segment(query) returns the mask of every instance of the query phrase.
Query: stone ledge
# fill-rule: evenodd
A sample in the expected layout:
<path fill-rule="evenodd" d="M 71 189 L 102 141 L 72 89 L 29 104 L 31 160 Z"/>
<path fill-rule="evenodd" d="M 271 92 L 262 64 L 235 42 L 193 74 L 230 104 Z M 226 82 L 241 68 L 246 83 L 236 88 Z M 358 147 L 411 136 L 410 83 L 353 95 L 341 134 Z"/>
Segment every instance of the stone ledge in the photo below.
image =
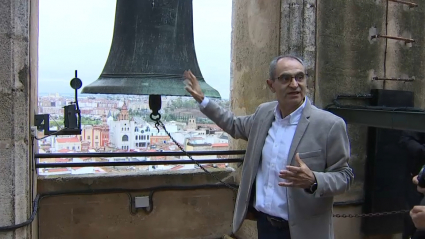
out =
<path fill-rule="evenodd" d="M 190 185 L 211 184 L 220 183 L 214 178 L 216 177 L 229 183 L 234 183 L 233 173 L 236 172 L 231 168 L 224 169 L 207 169 L 212 174 L 208 174 L 201 170 L 196 169 L 192 170 L 166 171 L 150 172 L 118 173 L 95 174 L 77 175 L 65 175 L 45 176 L 39 176 L 37 181 L 38 183 L 38 193 L 42 194 L 50 192 L 70 190 L 104 189 L 113 188 L 146 188 L 166 185 L 169 186 L 183 185 L 181 186 Z"/>
<path fill-rule="evenodd" d="M 213 175 L 222 180 L 233 183 L 233 168 L 224 169 L 208 169 L 212 174 L 208 174 L 201 170 L 188 170 L 149 172 L 102 174 L 76 175 L 38 176 L 38 193 L 43 194 L 53 194 L 54 196 L 45 198 L 40 202 L 39 219 L 39 229 L 40 238 L 52 239 L 57 238 L 69 239 L 74 238 L 142 238 L 159 239 L 165 238 L 210 239 L 221 238 L 225 234 L 229 234 L 231 229 L 236 193 L 226 188 L 202 188 L 203 185 L 218 185 Z M 152 200 L 152 212 L 131 208 L 132 201 L 128 199 L 141 196 L 150 196 Z M 197 186 L 201 187 L 188 187 L 184 189 L 174 188 L 171 186 Z M 91 191 L 100 191 L 91 193 L 73 193 L 77 191 Z M 157 191 L 155 187 L 164 188 Z M 119 189 L 122 191 L 116 191 L 112 189 Z M 170 186 L 171 190 L 166 188 Z"/>

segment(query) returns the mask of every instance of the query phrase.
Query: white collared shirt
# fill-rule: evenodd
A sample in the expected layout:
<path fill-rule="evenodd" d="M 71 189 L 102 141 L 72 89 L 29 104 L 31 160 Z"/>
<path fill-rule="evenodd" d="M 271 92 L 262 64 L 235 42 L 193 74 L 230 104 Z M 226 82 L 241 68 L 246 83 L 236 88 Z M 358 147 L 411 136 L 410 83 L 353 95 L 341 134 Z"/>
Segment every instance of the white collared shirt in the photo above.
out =
<path fill-rule="evenodd" d="M 256 178 L 256 193 L 254 202 L 254 206 L 257 210 L 267 214 L 288 220 L 287 195 L 287 191 L 286 187 L 279 186 L 277 182 L 283 182 L 284 180 L 278 177 L 280 171 L 286 169 L 289 151 L 296 129 L 306 103 L 307 97 L 306 97 L 303 104 L 297 109 L 289 115 L 283 118 L 277 105 L 274 111 L 275 118 L 268 132 L 262 151 L 262 160 Z M 204 96 L 204 100 L 199 104 L 203 109 L 209 102 L 208 98 Z"/>
<path fill-rule="evenodd" d="M 306 100 L 305 99 L 303 104 L 291 114 L 282 119 L 282 117 L 278 105 L 275 110 L 275 118 L 268 132 L 262 152 L 262 160 L 257 173 L 256 182 L 256 192 L 254 206 L 257 210 L 267 214 L 288 220 L 287 188 L 278 185 L 278 182 L 283 182 L 284 180 L 278 177 L 280 170 L 286 169 L 289 151 L 296 129 L 304 108 Z"/>

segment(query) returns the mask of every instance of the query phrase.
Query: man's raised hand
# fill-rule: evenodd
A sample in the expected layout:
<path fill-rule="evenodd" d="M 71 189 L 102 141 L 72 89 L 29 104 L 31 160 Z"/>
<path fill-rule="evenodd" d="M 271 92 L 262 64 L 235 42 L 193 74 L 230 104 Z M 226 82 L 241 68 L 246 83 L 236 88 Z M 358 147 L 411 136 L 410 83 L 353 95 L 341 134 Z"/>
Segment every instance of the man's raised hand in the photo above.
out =
<path fill-rule="evenodd" d="M 184 72 L 184 82 L 186 91 L 188 91 L 197 102 L 200 103 L 204 100 L 204 95 L 202 91 L 198 81 L 191 71 L 189 70 L 185 71 Z"/>

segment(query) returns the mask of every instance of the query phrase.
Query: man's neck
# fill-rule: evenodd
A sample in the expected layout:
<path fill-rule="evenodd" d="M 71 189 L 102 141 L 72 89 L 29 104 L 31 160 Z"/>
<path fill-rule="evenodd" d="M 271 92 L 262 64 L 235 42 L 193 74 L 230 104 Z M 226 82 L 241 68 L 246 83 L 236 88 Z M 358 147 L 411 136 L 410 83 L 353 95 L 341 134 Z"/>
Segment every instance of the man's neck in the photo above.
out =
<path fill-rule="evenodd" d="M 286 106 L 285 108 L 285 104 L 280 104 L 279 102 L 279 108 L 282 118 L 284 118 L 291 114 L 292 113 L 296 110 L 305 102 L 305 98 L 297 105 L 295 105 L 290 107 Z"/>

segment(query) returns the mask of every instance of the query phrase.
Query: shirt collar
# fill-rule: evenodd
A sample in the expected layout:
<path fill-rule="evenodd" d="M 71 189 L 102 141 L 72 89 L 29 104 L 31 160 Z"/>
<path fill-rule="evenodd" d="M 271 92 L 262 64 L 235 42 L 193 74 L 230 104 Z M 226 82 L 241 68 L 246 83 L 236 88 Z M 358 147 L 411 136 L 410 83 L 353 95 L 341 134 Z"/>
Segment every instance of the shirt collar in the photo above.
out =
<path fill-rule="evenodd" d="M 290 114 L 284 118 L 283 119 L 279 108 L 278 106 L 280 106 L 277 103 L 275 110 L 274 109 L 275 119 L 278 120 L 288 120 L 290 124 L 297 124 L 299 121 L 301 117 L 303 110 L 305 107 L 307 99 L 305 96 L 303 104 Z"/>

